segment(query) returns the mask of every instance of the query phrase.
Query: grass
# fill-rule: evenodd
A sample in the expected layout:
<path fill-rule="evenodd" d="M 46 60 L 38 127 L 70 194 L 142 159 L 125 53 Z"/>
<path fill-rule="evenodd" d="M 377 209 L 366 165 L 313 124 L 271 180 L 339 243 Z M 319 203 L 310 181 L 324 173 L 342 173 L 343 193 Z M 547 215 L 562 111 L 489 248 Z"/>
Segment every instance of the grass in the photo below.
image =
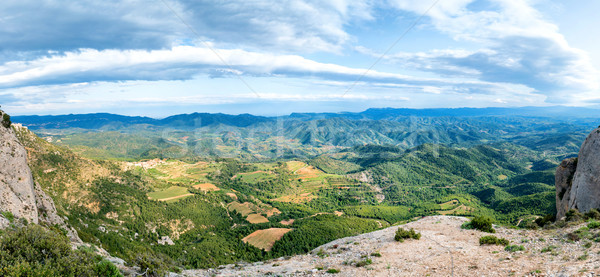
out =
<path fill-rule="evenodd" d="M 272 249 L 273 245 L 276 241 L 280 239 L 288 232 L 292 231 L 292 229 L 284 228 L 268 228 L 270 229 L 258 230 L 243 238 L 242 241 L 250 244 L 258 248 L 263 249 L 266 251 L 270 251 Z"/>
<path fill-rule="evenodd" d="M 162 191 L 155 192 L 151 192 L 147 194 L 149 198 L 149 199 L 161 201 L 177 200 L 192 195 L 188 190 L 186 187 L 172 186 L 167 189 Z"/>

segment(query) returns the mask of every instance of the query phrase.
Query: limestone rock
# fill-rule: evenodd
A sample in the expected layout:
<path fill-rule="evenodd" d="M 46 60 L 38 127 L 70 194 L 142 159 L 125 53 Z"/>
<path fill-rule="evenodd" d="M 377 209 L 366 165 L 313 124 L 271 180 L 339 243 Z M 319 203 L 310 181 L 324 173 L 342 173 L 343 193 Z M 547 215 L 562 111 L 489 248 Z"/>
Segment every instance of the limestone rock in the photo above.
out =
<path fill-rule="evenodd" d="M 19 141 L 16 136 L 13 128 L 25 128 L 15 124 L 8 127 L 0 126 L 0 212 L 10 212 L 16 220 L 25 220 L 29 223 L 45 223 L 49 225 L 57 225 L 66 230 L 69 237 L 74 243 L 81 243 L 76 231 L 66 225 L 64 219 L 58 215 L 53 200 L 34 182 L 32 173 L 27 163 L 27 153 L 25 148 Z M 0 228 L 6 227 L 11 223 L 5 218 L 0 216 Z M 0 110 L 0 115 L 4 114 Z"/>
<path fill-rule="evenodd" d="M 0 210 L 4 212 L 9 212 L 13 214 L 15 218 L 25 219 L 30 223 L 38 223 L 38 212 L 34 189 L 33 177 L 26 160 L 27 154 L 25 149 L 17 139 L 11 127 L 7 128 L 0 125 Z"/>
<path fill-rule="evenodd" d="M 569 208 L 568 202 L 570 197 L 572 181 L 577 167 L 578 158 L 570 158 L 564 160 L 559 166 L 556 170 L 555 178 L 556 194 L 556 200 L 557 218 L 561 218 L 564 217 Z"/>
<path fill-rule="evenodd" d="M 585 140 L 580 150 L 578 158 L 564 160 L 557 169 L 555 178 L 556 184 L 556 196 L 557 218 L 562 218 L 569 209 L 576 209 L 583 213 L 588 211 L 593 208 L 600 209 L 600 128 L 593 131 Z"/>
<path fill-rule="evenodd" d="M 588 136 L 583 144 L 579 153 L 577 169 L 574 176 L 569 201 L 569 207 L 576 209 L 583 213 L 588 211 L 593 208 L 600 208 L 600 128 L 595 130 Z"/>

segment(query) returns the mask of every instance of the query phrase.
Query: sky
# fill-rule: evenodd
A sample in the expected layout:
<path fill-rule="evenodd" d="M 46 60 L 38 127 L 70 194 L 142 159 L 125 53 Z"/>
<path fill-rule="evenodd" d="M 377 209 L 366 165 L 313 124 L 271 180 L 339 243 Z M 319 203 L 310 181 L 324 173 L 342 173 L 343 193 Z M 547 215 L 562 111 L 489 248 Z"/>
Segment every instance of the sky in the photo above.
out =
<path fill-rule="evenodd" d="M 194 112 L 250 113 L 260 115 L 282 115 L 294 112 L 324 112 L 359 111 L 374 107 L 420 108 L 551 106 L 556 105 L 597 107 L 600 103 L 600 17 L 600 1 L 590 0 L 559 1 L 555 0 L 294 0 L 269 1 L 247 0 L 214 1 L 190 0 L 77 0 L 3 0 L 0 4 L 0 106 L 12 115 L 85 113 L 106 112 L 157 117 Z"/>

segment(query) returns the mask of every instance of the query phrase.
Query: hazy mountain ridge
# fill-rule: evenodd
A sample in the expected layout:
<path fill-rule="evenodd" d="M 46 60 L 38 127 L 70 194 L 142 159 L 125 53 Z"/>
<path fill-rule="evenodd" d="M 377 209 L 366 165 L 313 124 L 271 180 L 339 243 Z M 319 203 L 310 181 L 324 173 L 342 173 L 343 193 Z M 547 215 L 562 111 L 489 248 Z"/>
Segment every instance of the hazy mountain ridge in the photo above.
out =
<path fill-rule="evenodd" d="M 140 159 L 163 158 L 191 158 L 226 157 L 252 161 L 273 160 L 280 158 L 308 158 L 324 153 L 331 153 L 343 148 L 366 144 L 391 145 L 407 149 L 426 143 L 441 144 L 449 146 L 468 147 L 485 143 L 507 141 L 533 148 L 539 151 L 562 152 L 576 150 L 588 129 L 594 124 L 593 119 L 569 120 L 552 115 L 548 117 L 499 116 L 449 116 L 445 109 L 423 112 L 419 110 L 407 110 L 425 114 L 433 114 L 437 116 L 404 116 L 409 112 L 393 110 L 379 109 L 362 112 L 375 115 L 369 118 L 358 113 L 344 113 L 325 116 L 318 114 L 299 115 L 293 114 L 287 117 L 258 117 L 250 115 L 198 114 L 178 115 L 159 120 L 140 117 L 126 117 L 103 114 L 82 115 L 35 117 L 15 117 L 14 120 L 23 120 L 40 136 L 71 148 L 84 156 L 93 158 Z"/>
<path fill-rule="evenodd" d="M 411 117 L 484 117 L 488 116 L 499 117 L 507 116 L 514 117 L 518 116 L 560 119 L 564 121 L 583 120 L 587 118 L 598 118 L 598 110 L 576 107 L 566 107 L 557 106 L 553 107 L 493 108 L 459 108 L 421 109 L 373 108 L 361 112 L 321 113 L 292 113 L 287 116 L 259 116 L 248 114 L 231 115 L 227 114 L 196 113 L 175 115 L 160 119 L 137 116 L 128 116 L 106 113 L 57 115 L 28 115 L 14 116 L 14 121 L 21 123 L 33 130 L 40 129 L 57 129 L 70 128 L 99 129 L 105 125 L 116 124 L 126 126 L 138 124 L 146 124 L 158 126 L 169 125 L 173 128 L 182 127 L 199 127 L 220 124 L 239 127 L 245 127 L 259 123 L 273 123 L 279 120 L 301 120 L 306 121 L 333 118 L 344 118 L 352 120 L 370 119 L 375 120 L 389 120 L 396 121 L 400 118 Z"/>

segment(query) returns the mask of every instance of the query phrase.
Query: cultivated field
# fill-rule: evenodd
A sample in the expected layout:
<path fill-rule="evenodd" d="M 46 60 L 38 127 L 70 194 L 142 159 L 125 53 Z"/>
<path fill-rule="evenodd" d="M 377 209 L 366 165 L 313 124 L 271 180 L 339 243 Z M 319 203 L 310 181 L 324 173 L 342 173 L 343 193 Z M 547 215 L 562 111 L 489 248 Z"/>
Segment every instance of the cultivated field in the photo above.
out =
<path fill-rule="evenodd" d="M 270 221 L 265 217 L 261 215 L 257 214 L 249 214 L 246 219 L 249 222 L 253 224 L 266 223 Z"/>
<path fill-rule="evenodd" d="M 199 184 L 192 186 L 195 189 L 199 189 L 205 191 L 218 191 L 221 189 L 219 188 L 213 184 L 209 183 L 201 183 L 203 184 Z"/>
<path fill-rule="evenodd" d="M 292 231 L 292 229 L 284 228 L 268 228 L 270 229 L 258 230 L 243 238 L 242 241 L 250 244 L 258 248 L 265 249 L 263 250 L 270 251 L 272 248 L 274 243 L 278 240 L 282 238 L 287 232 Z"/>
<path fill-rule="evenodd" d="M 167 189 L 162 191 L 155 192 L 151 192 L 147 194 L 149 199 L 161 201 L 167 201 L 174 200 L 193 195 L 193 194 L 189 193 L 188 189 L 184 187 L 174 186 L 172 186 Z"/>

